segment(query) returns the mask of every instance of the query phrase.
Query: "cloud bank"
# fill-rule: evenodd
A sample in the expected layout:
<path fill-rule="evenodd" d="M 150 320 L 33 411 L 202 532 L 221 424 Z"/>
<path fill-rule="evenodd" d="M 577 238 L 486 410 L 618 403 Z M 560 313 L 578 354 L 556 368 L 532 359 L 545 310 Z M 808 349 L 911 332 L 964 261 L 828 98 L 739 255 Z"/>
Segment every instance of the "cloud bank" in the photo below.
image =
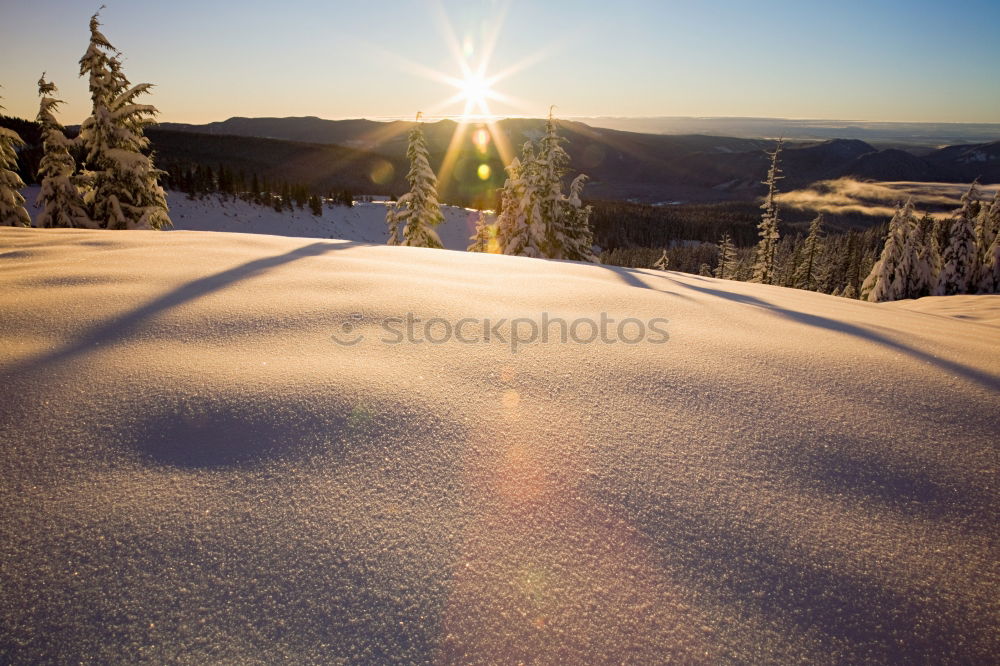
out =
<path fill-rule="evenodd" d="M 929 212 L 938 217 L 947 215 L 959 205 L 961 196 L 968 190 L 969 184 L 904 181 L 878 182 L 859 181 L 850 178 L 819 181 L 807 187 L 778 195 L 778 203 L 791 208 L 836 214 L 856 214 L 885 217 L 892 215 L 896 205 L 902 203 L 911 197 L 917 210 Z M 1000 185 L 981 185 L 984 199 L 992 198 Z"/>

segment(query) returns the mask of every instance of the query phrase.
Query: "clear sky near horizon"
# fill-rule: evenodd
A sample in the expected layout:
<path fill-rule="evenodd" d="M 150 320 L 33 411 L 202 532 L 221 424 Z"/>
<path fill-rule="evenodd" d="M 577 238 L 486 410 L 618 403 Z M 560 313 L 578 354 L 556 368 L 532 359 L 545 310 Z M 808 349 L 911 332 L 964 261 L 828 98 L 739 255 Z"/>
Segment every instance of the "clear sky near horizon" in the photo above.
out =
<path fill-rule="evenodd" d="M 167 2 L 105 0 L 102 31 L 124 55 L 124 71 L 131 81 L 155 83 L 153 102 L 164 121 L 203 123 L 235 116 L 412 117 L 419 109 L 432 116 L 462 114 L 468 98 L 484 98 L 491 114 L 543 116 L 554 103 L 560 116 L 728 116 L 946 122 L 1000 122 L 1000 39 L 1000 3 L 995 0 L 940 2 L 917 0 L 772 1 L 620 0 L 616 2 L 499 0 L 264 1 L 174 0 Z M 65 124 L 77 124 L 89 113 L 86 81 L 78 77 L 78 61 L 88 43 L 88 20 L 102 0 L 0 0 L 0 95 L 7 114 L 33 118 L 37 111 L 36 81 L 44 69 L 67 102 L 60 117 Z M 488 53 L 483 78 L 460 88 L 463 59 L 475 71 Z"/>

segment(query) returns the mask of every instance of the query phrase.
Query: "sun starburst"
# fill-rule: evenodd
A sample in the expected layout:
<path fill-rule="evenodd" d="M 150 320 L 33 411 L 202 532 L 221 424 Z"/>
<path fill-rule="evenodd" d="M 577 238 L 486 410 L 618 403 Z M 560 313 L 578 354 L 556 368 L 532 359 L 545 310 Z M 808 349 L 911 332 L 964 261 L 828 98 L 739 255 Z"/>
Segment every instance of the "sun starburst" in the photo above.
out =
<path fill-rule="evenodd" d="M 396 62 L 400 68 L 452 88 L 455 92 L 438 103 L 423 107 L 424 119 L 451 119 L 457 123 L 438 172 L 439 187 L 447 189 L 460 157 L 472 154 L 475 160 L 470 166 L 480 181 L 489 181 L 500 171 L 489 166 L 491 150 L 505 164 L 509 164 L 515 155 L 508 138 L 497 125 L 500 118 L 496 110 L 503 109 L 503 115 L 525 114 L 538 107 L 498 91 L 497 84 L 536 64 L 550 55 L 556 45 L 550 44 L 510 66 L 497 70 L 491 68 L 494 52 L 498 43 L 507 11 L 506 4 L 492 15 L 481 17 L 481 24 L 488 29 L 466 31 L 461 40 L 442 4 L 436 1 L 433 5 L 444 43 L 452 54 L 454 65 L 453 73 L 443 72 L 373 45 L 371 51 Z M 376 146 L 407 130 L 405 124 L 394 124 L 373 133 L 372 143 Z"/>

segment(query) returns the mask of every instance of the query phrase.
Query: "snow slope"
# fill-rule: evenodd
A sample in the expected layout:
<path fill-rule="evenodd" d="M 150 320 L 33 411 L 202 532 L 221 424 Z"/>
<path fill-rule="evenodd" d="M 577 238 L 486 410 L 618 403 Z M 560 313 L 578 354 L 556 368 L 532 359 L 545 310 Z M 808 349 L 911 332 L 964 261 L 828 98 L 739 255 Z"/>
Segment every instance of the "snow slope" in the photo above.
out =
<path fill-rule="evenodd" d="M 341 239 L 369 243 L 384 244 L 388 237 L 385 203 L 355 203 L 353 207 L 339 206 L 325 206 L 321 217 L 311 215 L 309 209 L 277 212 L 270 207 L 253 205 L 240 200 L 233 200 L 215 194 L 199 199 L 192 199 L 182 192 L 167 192 L 168 205 L 175 230 L 219 231 L 330 239 Z M 451 206 L 441 206 L 446 221 L 436 229 L 445 248 L 464 251 L 470 243 L 479 215 L 479 211 Z M 27 208 L 33 221 L 40 211 L 33 206 L 38 194 L 38 186 L 26 188 L 23 193 L 28 204 Z"/>
<path fill-rule="evenodd" d="M 895 307 L 915 312 L 921 312 L 934 315 L 955 318 L 1000 328 L 1000 299 L 990 295 L 956 295 L 954 296 L 936 296 L 890 302 L 883 305 L 890 307 Z"/>
<path fill-rule="evenodd" d="M 0 229 L 0 476 L 0 661 L 243 663 L 392 662 L 493 663 L 987 663 L 1000 651 L 1000 501 L 997 488 L 1000 415 L 1000 341 L 994 326 L 811 293 L 686 275 L 487 255 L 247 234 Z M 511 349 L 509 319 L 599 318 L 602 312 L 614 320 L 665 318 L 666 343 L 563 343 L 556 338 Z M 418 319 L 508 319 L 486 343 L 471 324 L 462 331 L 469 342 L 389 344 L 384 323 L 410 313 Z M 972 303 L 993 308 L 995 295 Z"/>

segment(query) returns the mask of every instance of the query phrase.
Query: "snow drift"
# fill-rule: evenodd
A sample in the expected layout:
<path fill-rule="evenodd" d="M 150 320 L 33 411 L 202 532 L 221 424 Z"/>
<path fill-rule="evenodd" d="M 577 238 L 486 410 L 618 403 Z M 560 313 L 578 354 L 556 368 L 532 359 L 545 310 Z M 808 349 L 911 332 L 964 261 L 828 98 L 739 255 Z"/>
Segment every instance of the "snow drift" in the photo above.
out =
<path fill-rule="evenodd" d="M 2 229 L 0 233 L 0 377 L 5 393 L 0 419 L 0 586 L 0 660 L 7 662 L 453 662 L 457 663 L 986 662 L 1000 650 L 997 460 L 1000 422 L 1000 348 L 995 326 L 799 291 L 668 273 L 498 256 L 243 234 Z M 665 319 L 666 342 L 530 341 L 511 351 L 510 321 L 598 321 Z M 426 325 L 440 343 L 384 342 L 386 325 L 410 317 Z M 506 321 L 488 343 L 472 323 L 463 342 L 442 332 L 462 319 Z M 968 309 L 994 311 L 998 296 L 962 297 Z"/>

